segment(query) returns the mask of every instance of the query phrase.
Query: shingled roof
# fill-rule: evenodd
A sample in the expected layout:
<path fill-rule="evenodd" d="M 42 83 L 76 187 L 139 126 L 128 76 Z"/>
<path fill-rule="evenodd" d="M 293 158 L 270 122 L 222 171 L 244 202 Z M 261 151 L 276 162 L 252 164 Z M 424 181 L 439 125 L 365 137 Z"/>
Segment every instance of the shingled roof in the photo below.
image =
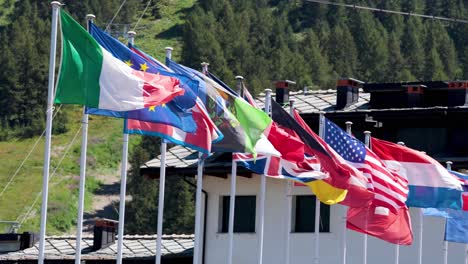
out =
<path fill-rule="evenodd" d="M 156 248 L 156 235 L 125 235 L 123 242 L 123 259 L 141 260 L 148 259 L 154 259 Z M 74 260 L 75 254 L 76 237 L 72 236 L 51 236 L 46 238 L 45 257 L 48 260 Z M 162 256 L 168 258 L 187 257 L 193 255 L 194 239 L 194 235 L 164 235 L 162 238 Z M 108 247 L 100 249 L 96 251 L 92 251 L 93 240 L 93 236 L 85 236 L 82 241 L 82 246 L 83 250 L 82 257 L 83 260 L 112 260 L 116 258 L 117 252 L 117 242 Z M 32 247 L 21 251 L 13 252 L 6 254 L 0 254 L 0 261 L 38 260 L 38 242 Z"/>

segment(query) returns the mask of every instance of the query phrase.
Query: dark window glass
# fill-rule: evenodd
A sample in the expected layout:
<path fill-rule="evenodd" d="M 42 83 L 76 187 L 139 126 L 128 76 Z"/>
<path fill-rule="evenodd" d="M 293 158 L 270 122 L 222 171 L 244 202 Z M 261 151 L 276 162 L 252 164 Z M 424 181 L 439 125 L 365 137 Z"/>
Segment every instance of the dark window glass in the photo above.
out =
<path fill-rule="evenodd" d="M 315 232 L 315 210 L 316 196 L 296 196 L 296 203 L 294 232 Z M 320 210 L 320 232 L 330 232 L 330 206 L 325 204 L 321 203 Z"/>
<path fill-rule="evenodd" d="M 239 233 L 244 232 L 255 232 L 256 201 L 256 196 L 236 196 L 235 204 L 234 227 L 234 231 Z M 228 196 L 222 196 L 222 225 L 221 232 L 228 232 L 229 219 L 230 197 Z"/>

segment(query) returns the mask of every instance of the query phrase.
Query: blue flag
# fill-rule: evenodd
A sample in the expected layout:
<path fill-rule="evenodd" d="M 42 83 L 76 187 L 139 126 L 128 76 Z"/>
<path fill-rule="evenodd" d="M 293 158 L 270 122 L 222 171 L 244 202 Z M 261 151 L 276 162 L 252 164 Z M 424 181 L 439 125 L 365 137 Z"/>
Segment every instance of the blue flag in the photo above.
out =
<path fill-rule="evenodd" d="M 468 244 L 468 211 L 454 210 L 450 210 L 449 216 L 446 220 L 445 240 L 447 241 Z"/>
<path fill-rule="evenodd" d="M 87 109 L 86 113 L 91 114 L 138 120 L 169 125 L 176 127 L 186 132 L 194 132 L 196 129 L 196 124 L 193 118 L 191 110 L 195 105 L 198 91 L 198 82 L 179 74 L 167 71 L 165 68 L 137 54 L 120 42 L 103 31 L 90 22 L 90 32 L 97 42 L 117 58 L 123 61 L 136 70 L 152 73 L 158 73 L 162 75 L 174 77 L 180 80 L 180 85 L 185 91 L 184 95 L 175 98 L 167 104 L 134 111 L 122 112 L 109 111 L 98 109 Z"/>

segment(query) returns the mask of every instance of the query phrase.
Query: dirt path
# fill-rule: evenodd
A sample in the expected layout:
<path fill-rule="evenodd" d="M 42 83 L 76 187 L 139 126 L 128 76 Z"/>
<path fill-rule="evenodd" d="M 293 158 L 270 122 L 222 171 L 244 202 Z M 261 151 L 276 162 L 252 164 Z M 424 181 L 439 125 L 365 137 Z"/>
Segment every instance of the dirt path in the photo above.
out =
<path fill-rule="evenodd" d="M 120 180 L 119 171 L 111 174 L 105 175 L 100 175 L 96 177 L 102 182 L 101 188 L 95 191 L 93 198 L 92 206 L 92 210 L 84 213 L 84 223 L 83 232 L 90 233 L 94 232 L 93 231 L 94 218 L 106 218 L 116 220 L 118 220 L 119 192 L 120 194 Z"/>

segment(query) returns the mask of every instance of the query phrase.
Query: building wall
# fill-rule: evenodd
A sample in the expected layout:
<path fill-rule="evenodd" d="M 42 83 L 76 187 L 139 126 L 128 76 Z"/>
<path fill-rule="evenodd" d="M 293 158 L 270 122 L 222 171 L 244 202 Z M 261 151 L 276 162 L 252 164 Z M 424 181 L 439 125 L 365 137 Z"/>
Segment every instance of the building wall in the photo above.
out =
<path fill-rule="evenodd" d="M 286 213 L 285 181 L 267 178 L 263 259 L 263 263 L 274 264 L 285 264 Z M 226 257 L 228 253 L 228 233 L 219 233 L 220 227 L 220 200 L 223 195 L 229 195 L 230 185 L 230 179 L 209 177 L 204 177 L 204 188 L 208 193 L 208 212 L 206 222 L 206 264 L 213 264 L 226 263 Z M 233 264 L 252 264 L 257 263 L 259 250 L 258 243 L 258 224 L 260 177 L 256 175 L 251 178 L 237 177 L 237 195 L 257 195 L 256 233 L 234 233 Z M 330 233 L 320 233 L 320 263 L 341 263 L 343 243 L 343 231 L 345 207 L 340 205 L 335 205 L 331 207 L 330 220 Z M 423 264 L 438 264 L 443 263 L 443 252 L 444 220 L 431 217 L 425 217 L 423 222 L 424 226 L 423 243 Z M 315 238 L 313 233 L 291 233 L 290 248 L 290 264 L 313 263 Z M 395 245 L 368 236 L 368 264 L 395 264 Z M 411 208 L 412 225 L 415 239 L 412 246 L 400 246 L 400 264 L 413 264 L 417 263 L 419 224 L 418 209 Z M 347 263 L 363 263 L 363 234 L 351 231 L 346 231 L 347 241 Z M 449 258 L 448 263 L 464 263 L 465 244 L 449 243 Z M 307 187 L 294 187 L 293 194 L 298 195 L 306 195 L 311 193 Z"/>

